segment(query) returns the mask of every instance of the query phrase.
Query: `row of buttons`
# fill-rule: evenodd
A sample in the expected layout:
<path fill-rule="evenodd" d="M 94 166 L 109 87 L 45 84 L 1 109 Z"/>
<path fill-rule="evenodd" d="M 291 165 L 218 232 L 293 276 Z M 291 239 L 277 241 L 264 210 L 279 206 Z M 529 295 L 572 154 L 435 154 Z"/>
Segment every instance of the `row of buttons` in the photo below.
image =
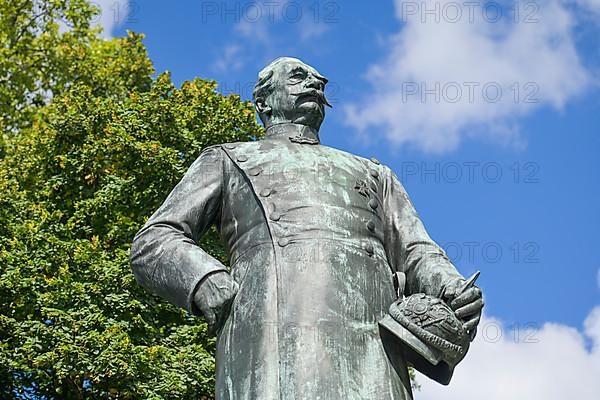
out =
<path fill-rule="evenodd" d="M 281 218 L 281 213 L 275 210 L 275 206 L 272 202 L 269 206 L 269 219 L 272 221 L 279 221 Z M 247 171 L 250 176 L 257 176 L 261 174 L 263 170 L 261 166 L 254 166 Z M 270 188 L 263 188 L 259 193 L 260 196 L 264 198 L 270 196 L 274 191 Z M 249 158 L 245 155 L 241 154 L 241 155 L 236 156 L 236 161 L 242 163 L 246 162 Z M 289 240 L 283 238 L 278 239 L 278 244 L 283 247 L 289 244 Z M 236 146 L 231 144 L 227 144 L 223 147 L 232 151 Z"/>
<path fill-rule="evenodd" d="M 370 199 L 369 198 L 368 205 L 374 213 L 378 208 L 378 204 L 377 200 L 369 195 Z M 368 255 L 371 256 L 374 254 L 374 246 L 370 243 L 365 243 L 364 248 Z M 371 219 L 366 222 L 367 229 L 371 232 L 375 232 L 376 224 L 374 220 Z M 375 180 L 379 180 L 379 174 L 377 170 L 371 169 L 369 172 L 370 176 Z M 377 186 L 376 182 L 371 182 L 371 190 L 375 193 L 377 193 Z M 371 162 L 372 162 L 376 165 L 380 165 L 380 161 L 375 158 L 371 158 Z"/>

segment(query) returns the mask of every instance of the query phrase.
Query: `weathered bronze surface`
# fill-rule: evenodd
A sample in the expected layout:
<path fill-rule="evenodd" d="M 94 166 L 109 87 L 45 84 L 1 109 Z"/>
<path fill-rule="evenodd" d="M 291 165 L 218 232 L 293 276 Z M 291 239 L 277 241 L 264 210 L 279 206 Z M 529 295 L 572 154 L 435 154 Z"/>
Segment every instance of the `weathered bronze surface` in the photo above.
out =
<path fill-rule="evenodd" d="M 323 91 L 327 80 L 313 68 L 294 58 L 279 58 L 260 72 L 254 95 L 256 109 L 267 130 L 265 138 L 255 142 L 223 144 L 206 149 L 134 239 L 131 257 L 133 271 L 140 284 L 195 314 L 204 316 L 217 336 L 217 399 L 412 399 L 407 367 L 408 348 L 394 330 L 380 327 L 378 322 L 389 316 L 388 309 L 399 298 L 420 293 L 443 301 L 462 325 L 461 331 L 473 338 L 483 304 L 480 290 L 474 286 L 465 290 L 465 282 L 438 245 L 427 234 L 401 183 L 392 171 L 375 159 L 369 160 L 320 144 L 319 132 L 327 103 Z M 217 226 L 230 256 L 230 271 L 196 245 L 212 223 Z M 432 374 L 441 383 L 450 377 Z"/>

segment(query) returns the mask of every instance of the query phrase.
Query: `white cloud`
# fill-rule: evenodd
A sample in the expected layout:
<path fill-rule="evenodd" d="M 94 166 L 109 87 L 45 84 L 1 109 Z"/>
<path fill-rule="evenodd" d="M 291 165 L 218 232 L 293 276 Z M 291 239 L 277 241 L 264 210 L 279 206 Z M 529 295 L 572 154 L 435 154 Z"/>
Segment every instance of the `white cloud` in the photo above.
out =
<path fill-rule="evenodd" d="M 241 37 L 247 40 L 250 40 L 266 45 L 270 42 L 270 36 L 269 25 L 275 22 L 270 22 L 268 18 L 264 17 L 256 22 L 251 22 L 246 20 L 242 20 L 234 25 L 234 32 Z"/>
<path fill-rule="evenodd" d="M 271 30 L 275 24 L 285 24 L 293 31 L 290 36 L 285 36 L 286 40 L 290 37 L 295 37 L 303 41 L 321 36 L 329 29 L 330 23 L 335 22 L 336 9 L 329 8 L 318 3 L 311 3 L 307 4 L 285 0 L 279 1 L 256 1 L 251 9 L 243 8 L 239 9 L 240 20 L 235 26 L 234 31 L 244 38 L 259 42 L 263 45 L 269 45 L 278 39 Z"/>
<path fill-rule="evenodd" d="M 600 16 L 600 0 L 574 0 L 577 4 L 584 8 L 589 10 L 594 13 Z"/>
<path fill-rule="evenodd" d="M 501 340 L 495 341 L 497 326 L 504 326 L 498 320 L 487 318 L 483 319 L 480 325 L 480 331 L 467 356 L 457 368 L 449 386 L 442 386 L 419 374 L 416 378 L 421 385 L 421 391 L 415 392 L 415 397 L 420 400 L 466 400 L 475 399 L 498 400 L 516 399 L 537 400 L 561 400 L 565 399 L 596 400 L 600 391 L 600 310 L 600 306 L 596 306 L 585 320 L 583 333 L 572 327 L 554 323 L 546 323 L 535 332 L 531 329 L 522 329 L 517 337 L 514 330 L 503 329 Z M 484 339 L 486 326 L 488 340 Z"/>
<path fill-rule="evenodd" d="M 222 54 L 213 64 L 213 68 L 221 72 L 225 72 L 231 70 L 235 71 L 240 69 L 243 65 L 241 53 L 242 49 L 240 45 L 232 44 L 225 47 Z"/>
<path fill-rule="evenodd" d="M 312 39 L 315 39 L 325 34 L 331 28 L 331 24 L 322 21 L 320 22 L 316 22 L 311 18 L 303 18 L 299 23 L 298 28 L 301 42 L 305 42 Z M 317 2 L 313 4 L 318 4 Z"/>
<path fill-rule="evenodd" d="M 519 118 L 544 105 L 560 111 L 567 102 L 585 91 L 592 81 L 590 74 L 582 65 L 574 43 L 573 31 L 576 21 L 574 12 L 558 0 L 548 0 L 541 3 L 516 3 L 520 11 L 518 16 L 506 6 L 501 6 L 502 18 L 494 23 L 496 10 L 492 8 L 483 9 L 480 2 L 471 10 L 464 3 L 451 0 L 427 0 L 423 3 L 396 0 L 396 17 L 405 23 L 400 31 L 388 39 L 388 50 L 383 60 L 368 69 L 366 76 L 372 85 L 372 92 L 345 108 L 348 123 L 362 132 L 374 127 L 380 128 L 391 143 L 413 145 L 427 152 L 443 152 L 455 149 L 466 136 L 481 135 L 507 143 L 519 145 L 523 143 L 519 130 Z M 436 15 L 424 13 L 437 7 L 439 22 L 435 21 Z M 439 100 L 432 94 L 426 94 L 425 89 L 437 93 Z M 457 22 L 451 22 L 457 19 L 457 10 L 462 13 Z M 539 5 L 536 9 L 526 5 Z M 599 0 L 579 0 L 591 2 Z"/>
<path fill-rule="evenodd" d="M 325 34 L 330 28 L 330 24 L 335 22 L 337 10 L 331 7 L 334 3 L 321 4 L 317 2 L 309 3 L 285 0 L 273 1 L 259 0 L 246 5 L 235 8 L 221 3 L 220 7 L 229 7 L 228 10 L 237 13 L 238 22 L 233 26 L 233 37 L 213 65 L 214 69 L 220 72 L 229 72 L 235 70 L 236 65 L 230 66 L 220 61 L 228 58 L 227 52 L 233 48 L 237 49 L 236 56 L 243 59 L 256 58 L 266 58 L 270 61 L 279 56 L 294 56 L 288 52 L 296 47 L 305 44 L 312 44 L 311 41 Z M 285 48 L 287 53 L 281 55 L 281 48 Z M 285 33 L 280 32 L 285 29 Z"/>

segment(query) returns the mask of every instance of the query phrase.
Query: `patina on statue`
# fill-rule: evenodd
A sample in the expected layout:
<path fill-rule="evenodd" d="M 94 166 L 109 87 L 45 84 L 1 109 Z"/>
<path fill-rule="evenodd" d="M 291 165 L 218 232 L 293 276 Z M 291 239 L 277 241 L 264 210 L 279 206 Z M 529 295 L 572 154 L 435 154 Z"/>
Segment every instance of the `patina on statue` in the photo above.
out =
<path fill-rule="evenodd" d="M 328 104 L 323 93 L 327 81 L 318 71 L 295 58 L 279 58 L 260 72 L 254 93 L 255 107 L 267 131 L 264 138 L 255 142 L 222 144 L 205 149 L 165 201 L 135 237 L 131 257 L 133 271 L 140 284 L 194 314 L 204 316 L 211 330 L 217 333 L 216 369 L 216 399 L 377 399 L 412 399 L 406 352 L 379 324 L 399 297 L 421 294 L 450 306 L 466 332 L 473 338 L 483 305 L 480 289 L 466 282 L 424 228 L 403 187 L 392 171 L 375 159 L 369 160 L 319 144 L 319 130 Z M 196 244 L 213 223 L 219 231 L 230 258 L 230 271 Z M 438 309 L 442 306 L 429 300 Z"/>

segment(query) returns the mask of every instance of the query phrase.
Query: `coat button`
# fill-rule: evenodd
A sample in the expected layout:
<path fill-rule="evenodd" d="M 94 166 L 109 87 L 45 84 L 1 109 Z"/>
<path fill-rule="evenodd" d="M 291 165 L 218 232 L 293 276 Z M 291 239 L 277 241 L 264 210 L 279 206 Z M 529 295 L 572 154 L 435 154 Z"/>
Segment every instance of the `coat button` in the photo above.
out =
<path fill-rule="evenodd" d="M 370 170 L 370 175 L 374 178 L 378 178 L 379 174 L 377 170 Z"/>
<path fill-rule="evenodd" d="M 241 155 L 237 156 L 236 160 L 239 162 L 244 162 L 248 160 L 248 157 L 244 155 Z"/>
<path fill-rule="evenodd" d="M 281 217 L 281 214 L 279 212 L 275 211 L 274 211 L 270 213 L 269 218 L 273 221 L 279 221 Z"/>
<path fill-rule="evenodd" d="M 366 244 L 365 244 L 364 248 L 367 253 L 367 254 L 372 255 L 374 254 L 374 248 L 372 244 L 368 243 Z"/>
<path fill-rule="evenodd" d="M 376 210 L 378 206 L 378 203 L 376 199 L 373 198 L 369 200 L 368 205 L 369 205 L 371 209 Z"/>
<path fill-rule="evenodd" d="M 233 144 L 226 144 L 223 146 L 227 149 L 231 150 L 235 149 L 236 146 Z"/>
<path fill-rule="evenodd" d="M 249 170 L 249 174 L 252 176 L 256 176 L 260 174 L 262 172 L 262 168 L 258 166 L 256 167 L 254 167 Z"/>
<path fill-rule="evenodd" d="M 290 242 L 290 240 L 286 238 L 279 238 L 277 242 L 280 247 L 284 247 L 288 245 Z"/>
<path fill-rule="evenodd" d="M 270 188 L 263 188 L 259 193 L 261 197 L 267 197 L 271 195 L 272 193 L 272 189 Z"/>
<path fill-rule="evenodd" d="M 375 225 L 374 221 L 370 220 L 366 223 L 366 225 L 368 230 L 372 232 L 376 231 L 375 230 Z"/>
<path fill-rule="evenodd" d="M 381 164 L 379 160 L 373 157 L 369 160 L 372 160 L 370 161 L 377 165 L 380 165 Z"/>

